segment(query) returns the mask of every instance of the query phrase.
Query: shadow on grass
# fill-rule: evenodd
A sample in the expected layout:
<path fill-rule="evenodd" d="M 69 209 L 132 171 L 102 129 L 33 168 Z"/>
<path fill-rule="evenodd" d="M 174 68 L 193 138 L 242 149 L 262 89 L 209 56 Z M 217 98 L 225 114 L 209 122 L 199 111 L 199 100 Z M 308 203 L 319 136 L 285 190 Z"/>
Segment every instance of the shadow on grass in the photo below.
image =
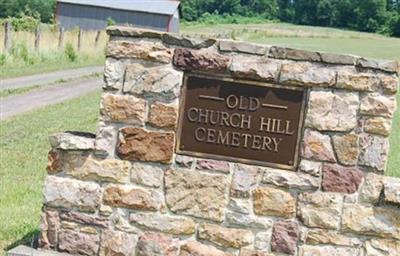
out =
<path fill-rule="evenodd" d="M 37 247 L 38 249 L 38 242 L 39 232 L 41 232 L 37 229 L 32 231 L 31 231 L 23 236 L 22 238 L 14 242 L 6 247 L 5 250 L 6 252 L 20 245 L 25 245 L 36 249 Z"/>

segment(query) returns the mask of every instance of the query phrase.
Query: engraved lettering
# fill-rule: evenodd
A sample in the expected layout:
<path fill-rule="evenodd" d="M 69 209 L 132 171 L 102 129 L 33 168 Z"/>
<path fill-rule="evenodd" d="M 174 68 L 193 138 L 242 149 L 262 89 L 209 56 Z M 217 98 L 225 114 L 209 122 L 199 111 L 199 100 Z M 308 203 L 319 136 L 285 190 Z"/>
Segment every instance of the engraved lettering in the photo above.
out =
<path fill-rule="evenodd" d="M 244 139 L 243 147 L 246 148 L 248 147 L 248 141 L 250 137 L 251 139 L 252 135 L 250 134 L 245 133 L 243 134 L 242 135 L 242 136 Z"/>
<path fill-rule="evenodd" d="M 260 105 L 260 102 L 258 98 L 250 97 L 249 100 L 249 108 L 248 110 L 252 112 L 257 111 L 255 110 L 259 109 Z"/>
<path fill-rule="evenodd" d="M 207 134 L 207 142 L 210 143 L 215 143 L 216 139 L 215 134 L 216 134 L 216 130 L 214 129 L 208 129 Z"/>
<path fill-rule="evenodd" d="M 229 109 L 232 109 L 236 108 L 239 103 L 239 99 L 234 95 L 229 95 L 226 100 L 226 104 Z"/>
<path fill-rule="evenodd" d="M 195 139 L 200 142 L 204 141 L 205 139 L 206 129 L 201 127 L 200 127 L 196 129 L 195 132 Z"/>
<path fill-rule="evenodd" d="M 232 132 L 232 136 L 231 145 L 235 147 L 239 147 L 240 145 L 240 133 L 236 132 Z"/>
<path fill-rule="evenodd" d="M 277 152 L 278 152 L 278 147 L 280 143 L 281 143 L 283 139 L 281 138 L 276 139 L 278 138 L 276 138 L 271 139 L 273 140 L 274 144 L 274 151 Z"/>
<path fill-rule="evenodd" d="M 263 142 L 262 149 L 265 150 L 267 149 L 268 151 L 272 151 L 271 142 L 272 144 L 272 139 L 269 137 L 264 136 L 263 138 Z"/>
<path fill-rule="evenodd" d="M 198 109 L 196 108 L 190 108 L 188 111 L 188 112 L 187 116 L 190 122 L 196 122 L 198 113 Z M 193 117 L 192 113 L 194 113 L 195 116 Z"/>
<path fill-rule="evenodd" d="M 230 132 L 229 131 L 224 134 L 226 135 L 223 135 L 223 131 L 220 130 L 218 131 L 217 144 L 220 144 L 227 145 L 229 141 L 229 136 Z"/>

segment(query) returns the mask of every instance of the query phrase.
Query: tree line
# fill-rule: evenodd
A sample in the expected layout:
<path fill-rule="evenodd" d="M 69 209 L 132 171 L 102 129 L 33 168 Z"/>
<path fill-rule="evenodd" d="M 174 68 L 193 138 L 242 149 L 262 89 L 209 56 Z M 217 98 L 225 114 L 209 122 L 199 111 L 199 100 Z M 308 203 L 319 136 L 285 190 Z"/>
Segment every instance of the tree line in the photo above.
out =
<path fill-rule="evenodd" d="M 296 24 L 345 28 L 361 31 L 382 33 L 387 35 L 400 37 L 400 0 L 182 0 L 183 18 L 188 21 L 197 21 L 210 14 L 227 15 L 238 15 L 248 17 L 260 17 L 268 19 L 273 19 Z"/>
<path fill-rule="evenodd" d="M 400 37 L 400 0 L 181 0 L 182 6 L 183 19 L 187 21 L 199 21 L 214 14 L 216 15 L 254 17 L 277 20 L 298 24 L 318 26 L 325 26 L 354 29 L 359 31 L 374 32 Z M 47 23 L 52 23 L 54 15 L 56 0 L 0 0 L 0 18 L 13 17 L 33 17 Z"/>

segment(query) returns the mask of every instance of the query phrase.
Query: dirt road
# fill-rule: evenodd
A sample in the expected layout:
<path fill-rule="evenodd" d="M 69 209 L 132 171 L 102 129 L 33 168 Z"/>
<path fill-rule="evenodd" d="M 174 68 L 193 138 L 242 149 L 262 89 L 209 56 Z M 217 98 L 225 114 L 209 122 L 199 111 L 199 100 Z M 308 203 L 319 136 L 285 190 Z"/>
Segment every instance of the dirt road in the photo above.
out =
<path fill-rule="evenodd" d="M 103 82 L 101 78 L 93 78 L 89 79 L 70 82 L 52 86 L 47 86 L 41 89 L 29 92 L 25 94 L 8 97 L 0 100 L 0 120 L 4 120 L 10 117 L 45 106 L 62 102 L 69 99 L 75 98 L 93 91 L 100 90 Z"/>
<path fill-rule="evenodd" d="M 65 80 L 76 79 L 80 77 L 86 76 L 98 73 L 103 73 L 104 67 L 102 66 L 98 66 L 94 67 L 87 67 L 75 69 L 64 70 L 48 73 L 34 75 L 7 79 L 0 80 L 0 90 L 5 89 L 12 89 L 32 86 L 37 85 L 46 85 L 54 83 L 61 79 Z"/>

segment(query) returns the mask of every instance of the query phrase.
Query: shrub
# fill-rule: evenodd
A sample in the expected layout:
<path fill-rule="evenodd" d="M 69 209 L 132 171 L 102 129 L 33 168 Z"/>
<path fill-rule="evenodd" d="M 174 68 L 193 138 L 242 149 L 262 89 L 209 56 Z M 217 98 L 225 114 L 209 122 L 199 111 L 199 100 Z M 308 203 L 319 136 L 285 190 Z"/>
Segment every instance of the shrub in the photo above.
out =
<path fill-rule="evenodd" d="M 26 42 L 20 42 L 12 46 L 11 50 L 11 54 L 15 59 L 19 59 L 24 61 L 25 63 L 30 64 L 34 64 L 35 62 L 35 56 L 31 55 L 26 44 Z"/>
<path fill-rule="evenodd" d="M 107 26 L 109 26 L 116 25 L 116 21 L 114 20 L 110 17 L 108 17 L 106 21 L 107 22 Z"/>
<path fill-rule="evenodd" d="M 21 15 L 21 17 L 10 17 L 4 20 L 3 23 L 6 22 L 10 22 L 12 26 L 14 31 L 33 31 L 38 27 L 40 23 L 40 19 L 30 16 L 25 15 Z"/>
<path fill-rule="evenodd" d="M 1 55 L 0 53 L 0 66 L 3 66 L 5 64 L 6 60 L 6 55 L 2 53 Z"/>
<path fill-rule="evenodd" d="M 64 52 L 67 57 L 69 61 L 74 62 L 77 60 L 78 56 L 72 44 L 71 43 L 67 43 L 65 47 L 65 48 Z"/>

